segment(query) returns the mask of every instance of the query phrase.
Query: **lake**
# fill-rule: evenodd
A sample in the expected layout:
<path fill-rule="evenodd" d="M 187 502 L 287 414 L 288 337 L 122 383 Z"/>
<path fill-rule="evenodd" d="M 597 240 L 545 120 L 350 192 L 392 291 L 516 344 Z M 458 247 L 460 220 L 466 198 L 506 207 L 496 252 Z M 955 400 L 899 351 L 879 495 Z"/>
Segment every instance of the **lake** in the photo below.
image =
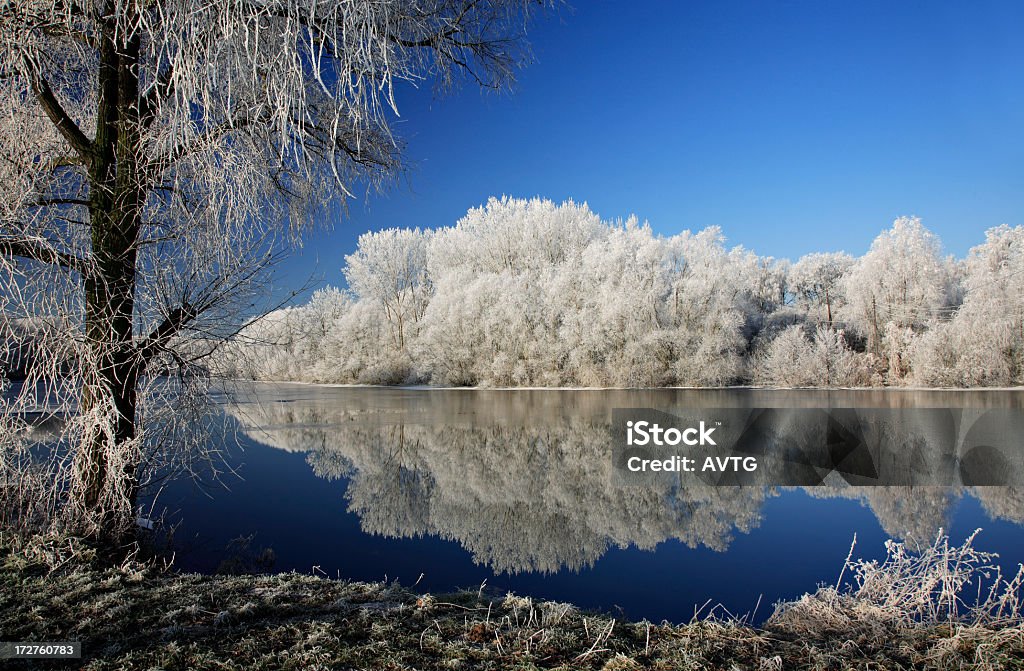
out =
<path fill-rule="evenodd" d="M 822 583 L 834 584 L 856 533 L 856 557 L 881 558 L 887 537 L 928 544 L 942 528 L 957 542 L 982 526 L 976 547 L 999 553 L 1007 570 L 1024 561 L 1024 488 L 1016 481 L 1023 473 L 1024 395 L 1023 391 L 615 390 L 505 390 L 327 387 L 291 384 L 236 384 L 219 394 L 230 433 L 222 485 L 172 481 L 157 500 L 180 525 L 175 537 L 178 567 L 209 572 L 216 570 L 233 538 L 252 535 L 249 552 L 272 548 L 275 569 L 314 572 L 356 580 L 390 580 L 435 593 L 461 588 L 520 593 L 649 620 L 684 621 L 718 603 L 730 613 L 763 620 L 776 600 L 795 598 Z M 698 417 L 717 429 L 718 448 L 758 459 L 758 470 L 729 475 L 679 472 L 635 473 L 624 467 L 631 453 L 622 453 L 622 411 L 685 421 Z"/>

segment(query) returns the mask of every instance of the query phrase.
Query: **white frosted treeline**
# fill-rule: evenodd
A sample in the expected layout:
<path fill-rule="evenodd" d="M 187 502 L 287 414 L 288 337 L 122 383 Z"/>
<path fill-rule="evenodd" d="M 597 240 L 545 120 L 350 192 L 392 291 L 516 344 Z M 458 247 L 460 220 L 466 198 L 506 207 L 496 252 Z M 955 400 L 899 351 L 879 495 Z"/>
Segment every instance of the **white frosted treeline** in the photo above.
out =
<path fill-rule="evenodd" d="M 392 229 L 361 235 L 357 251 L 345 258 L 346 291 L 330 288 L 317 292 L 306 305 L 280 310 L 249 326 L 224 349 L 215 366 L 220 374 L 261 379 L 384 384 L 419 382 L 449 385 L 530 386 L 714 386 L 744 383 L 791 386 L 852 386 L 894 384 L 957 386 L 1021 384 L 1024 372 L 1024 228 L 998 227 L 962 262 L 942 255 L 940 241 L 915 218 L 898 218 L 861 259 L 841 253 L 813 253 L 792 264 L 726 245 L 718 227 L 663 237 L 635 219 L 605 223 L 584 204 L 503 198 L 471 210 L 454 226 L 436 230 Z"/>

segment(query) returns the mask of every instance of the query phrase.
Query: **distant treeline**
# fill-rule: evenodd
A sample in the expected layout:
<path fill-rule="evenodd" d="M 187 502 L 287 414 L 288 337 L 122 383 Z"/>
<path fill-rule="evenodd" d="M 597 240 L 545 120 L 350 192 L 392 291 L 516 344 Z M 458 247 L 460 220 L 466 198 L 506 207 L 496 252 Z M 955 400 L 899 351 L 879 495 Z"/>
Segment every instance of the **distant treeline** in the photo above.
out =
<path fill-rule="evenodd" d="M 813 253 L 794 262 L 761 256 L 740 247 L 727 249 L 718 227 L 662 238 L 637 221 L 603 222 L 583 204 L 504 198 L 471 210 L 454 226 L 436 230 L 390 229 L 360 236 L 357 252 L 344 258 L 348 290 L 322 289 L 305 305 L 280 310 L 250 324 L 216 357 L 215 372 L 236 377 L 334 383 L 520 386 L 713 386 L 748 383 L 789 386 L 865 386 L 888 385 L 968 386 L 1014 385 L 1024 383 L 1024 227 L 997 226 L 963 261 L 942 255 L 940 241 L 915 218 L 901 218 L 876 238 L 869 251 L 859 259 L 843 253 Z"/>

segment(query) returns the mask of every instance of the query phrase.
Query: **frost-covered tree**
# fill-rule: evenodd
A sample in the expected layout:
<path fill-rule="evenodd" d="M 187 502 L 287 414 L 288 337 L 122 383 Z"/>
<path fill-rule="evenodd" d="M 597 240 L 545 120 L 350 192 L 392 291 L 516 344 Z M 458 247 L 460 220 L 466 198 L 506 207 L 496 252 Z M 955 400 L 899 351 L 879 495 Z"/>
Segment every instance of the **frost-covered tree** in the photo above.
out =
<path fill-rule="evenodd" d="M 850 303 L 849 318 L 868 339 L 870 350 L 880 351 L 887 324 L 919 330 L 936 319 L 948 307 L 954 291 L 951 286 L 952 272 L 951 261 L 942 257 L 939 239 L 924 227 L 919 219 L 903 217 L 894 221 L 892 228 L 882 233 L 876 238 L 867 254 L 859 259 L 846 275 L 844 289 Z"/>
<path fill-rule="evenodd" d="M 954 287 L 955 275 L 953 260 L 942 257 L 940 242 L 936 236 L 923 227 L 919 219 L 903 217 L 896 220 L 891 228 L 876 238 L 867 254 L 859 259 L 846 275 L 842 286 L 850 304 L 842 311 L 843 317 L 866 339 L 868 351 L 882 357 L 889 363 L 888 380 L 897 384 L 908 372 L 908 363 L 914 337 L 945 317 L 959 291 Z"/>
<path fill-rule="evenodd" d="M 711 227 L 695 233 L 686 231 L 669 239 L 666 244 L 675 248 L 674 267 L 671 277 L 671 292 L 665 299 L 671 338 L 676 343 L 677 355 L 674 370 L 675 383 L 690 386 L 726 385 L 734 382 L 740 374 L 741 364 L 740 356 L 745 343 L 740 331 L 750 305 L 761 306 L 767 305 L 776 299 L 782 282 L 778 265 L 772 259 L 758 269 L 768 269 L 765 277 L 758 273 L 758 280 L 752 284 L 742 282 L 743 257 L 749 257 L 742 249 L 725 250 L 725 237 L 719 227 Z"/>
<path fill-rule="evenodd" d="M 833 325 L 834 313 L 846 303 L 842 279 L 854 264 L 854 259 L 849 254 L 840 253 L 812 253 L 803 257 L 790 268 L 789 275 L 789 286 L 799 306 L 809 313 L 813 313 L 815 320 Z"/>
<path fill-rule="evenodd" d="M 661 239 L 656 238 L 648 225 L 631 218 L 623 224 L 611 227 L 585 251 L 575 275 L 579 284 L 587 289 L 579 303 L 579 309 L 563 317 L 563 326 L 569 367 L 594 385 L 648 386 L 665 385 L 671 378 L 674 344 L 665 335 L 664 299 L 670 292 L 670 278 L 676 260 Z"/>
<path fill-rule="evenodd" d="M 156 372 L 191 372 L 196 336 L 213 343 L 233 330 L 234 312 L 277 251 L 308 224 L 311 210 L 368 185 L 379 185 L 400 167 L 401 145 L 391 136 L 396 84 L 432 78 L 443 88 L 465 75 L 486 87 L 502 88 L 523 56 L 521 26 L 532 5 L 524 0 L 332 1 L 294 0 L 233 0 L 149 2 L 93 0 L 14 0 L 0 4 L 0 192 L 0 274 L 8 317 L 43 316 L 73 323 L 59 347 L 80 365 L 73 378 L 82 386 L 76 402 L 67 394 L 65 410 L 76 411 L 64 438 L 74 449 L 67 490 L 79 512 L 108 530 L 130 510 L 153 451 L 145 388 Z M 162 451 L 186 445 L 181 432 Z"/>
<path fill-rule="evenodd" d="M 571 380 L 559 358 L 559 330 L 567 311 L 579 307 L 564 304 L 572 295 L 560 296 L 556 286 L 578 292 L 582 287 L 566 287 L 558 280 L 571 274 L 592 242 L 607 233 L 599 218 L 585 205 L 570 201 L 560 204 L 540 198 L 528 199 L 492 198 L 484 206 L 472 209 L 452 227 L 439 229 L 431 242 L 429 267 L 435 293 L 424 319 L 424 330 L 419 349 L 425 369 L 441 383 L 482 383 L 500 385 L 560 384 Z"/>
<path fill-rule="evenodd" d="M 841 253 L 807 255 L 793 265 L 738 247 L 729 250 L 718 227 L 663 237 L 633 217 L 623 222 L 603 222 L 585 205 L 503 197 L 471 210 L 454 225 L 430 233 L 397 229 L 364 236 L 356 253 L 347 258 L 346 274 L 356 292 L 334 310 L 333 324 L 324 330 L 322 318 L 297 308 L 254 329 L 258 339 L 292 344 L 258 357 L 260 376 L 317 381 L 377 383 L 426 382 L 437 384 L 501 386 L 713 386 L 745 381 L 778 386 L 861 386 L 909 382 L 929 384 L 1009 384 L 1021 377 L 1020 229 L 992 229 L 987 243 L 973 250 L 968 261 L 955 263 L 941 257 L 937 240 L 914 220 L 898 220 L 861 260 Z M 416 326 L 398 340 L 395 315 Z M 962 295 L 961 280 L 968 291 L 963 307 L 950 319 L 952 307 Z M 295 333 L 308 333 L 315 343 L 295 344 Z M 877 317 L 879 334 L 864 352 Z"/>
<path fill-rule="evenodd" d="M 406 335 L 416 336 L 415 332 L 408 334 L 408 330 L 417 328 L 429 301 L 431 285 L 427 272 L 428 249 L 432 235 L 417 228 L 413 230 L 393 228 L 360 236 L 356 253 L 345 257 L 344 274 L 349 285 L 358 297 L 378 303 L 383 309 L 390 328 L 393 346 L 400 351 L 406 351 Z"/>
<path fill-rule="evenodd" d="M 702 385 L 727 383 L 736 377 L 738 352 L 741 347 L 739 306 L 744 290 L 733 280 L 732 257 L 724 248 L 720 231 L 716 227 L 694 234 L 687 232 L 667 239 L 654 235 L 649 226 L 632 219 L 622 224 L 611 225 L 584 250 L 579 263 L 558 270 L 552 301 L 558 307 L 559 339 L 556 345 L 557 359 L 574 384 L 629 386 L 654 386 L 670 384 Z"/>
<path fill-rule="evenodd" d="M 962 305 L 950 321 L 938 325 L 922 337 L 915 347 L 912 356 L 915 377 L 920 383 L 947 386 L 963 386 L 1017 384 L 1024 382 L 1024 226 L 1011 227 L 1004 225 L 987 231 L 985 243 L 972 249 L 967 259 L 964 283 L 966 291 Z"/>
<path fill-rule="evenodd" d="M 739 267 L 744 269 L 745 280 L 749 286 L 748 290 L 750 303 L 750 311 L 754 314 L 763 317 L 777 310 L 786 303 L 788 291 L 790 264 L 787 260 L 782 260 L 771 257 L 760 257 L 752 252 L 746 252 Z"/>
<path fill-rule="evenodd" d="M 541 198 L 523 199 L 507 197 L 490 198 L 485 205 L 471 209 L 454 226 L 440 229 L 431 244 L 431 274 L 436 277 L 453 272 L 481 273 L 509 271 L 520 273 L 563 265 L 577 257 L 590 242 L 601 233 L 601 220 L 584 204 L 578 204 L 570 200 L 560 204 Z"/>

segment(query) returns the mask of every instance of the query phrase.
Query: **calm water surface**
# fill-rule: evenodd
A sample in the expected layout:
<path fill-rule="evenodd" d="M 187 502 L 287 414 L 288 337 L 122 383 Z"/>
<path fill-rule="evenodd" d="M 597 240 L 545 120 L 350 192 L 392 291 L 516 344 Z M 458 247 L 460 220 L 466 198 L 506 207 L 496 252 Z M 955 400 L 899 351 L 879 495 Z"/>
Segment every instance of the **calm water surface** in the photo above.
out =
<path fill-rule="evenodd" d="M 485 584 L 496 593 L 512 591 L 652 620 L 687 621 L 704 602 L 720 603 L 733 614 L 753 613 L 761 621 L 776 600 L 794 598 L 822 583 L 834 583 L 856 533 L 858 557 L 882 557 L 884 540 L 891 536 L 913 543 L 928 542 L 943 528 L 957 541 L 982 526 L 977 547 L 1001 553 L 1000 563 L 1011 569 L 1024 560 L 1024 488 L 1001 486 L 855 486 L 835 472 L 817 486 L 787 487 L 774 482 L 722 487 L 694 478 L 668 477 L 626 485 L 616 475 L 611 427 L 613 408 L 651 408 L 666 412 L 691 413 L 710 408 L 887 408 L 914 411 L 925 408 L 956 408 L 896 439 L 879 430 L 874 447 L 917 472 L 956 472 L 969 426 L 981 426 L 1000 443 L 1004 471 L 1016 473 L 1018 457 L 1024 459 L 1019 418 L 1024 416 L 1024 392 L 683 390 L 523 391 L 320 387 L 283 384 L 233 386 L 220 397 L 236 437 L 229 440 L 227 463 L 238 475 L 223 475 L 224 487 L 175 482 L 158 499 L 180 521 L 178 565 L 190 570 L 215 571 L 234 537 L 254 535 L 250 549 L 273 548 L 276 570 L 318 571 L 355 580 L 395 580 L 432 593 Z"/>

